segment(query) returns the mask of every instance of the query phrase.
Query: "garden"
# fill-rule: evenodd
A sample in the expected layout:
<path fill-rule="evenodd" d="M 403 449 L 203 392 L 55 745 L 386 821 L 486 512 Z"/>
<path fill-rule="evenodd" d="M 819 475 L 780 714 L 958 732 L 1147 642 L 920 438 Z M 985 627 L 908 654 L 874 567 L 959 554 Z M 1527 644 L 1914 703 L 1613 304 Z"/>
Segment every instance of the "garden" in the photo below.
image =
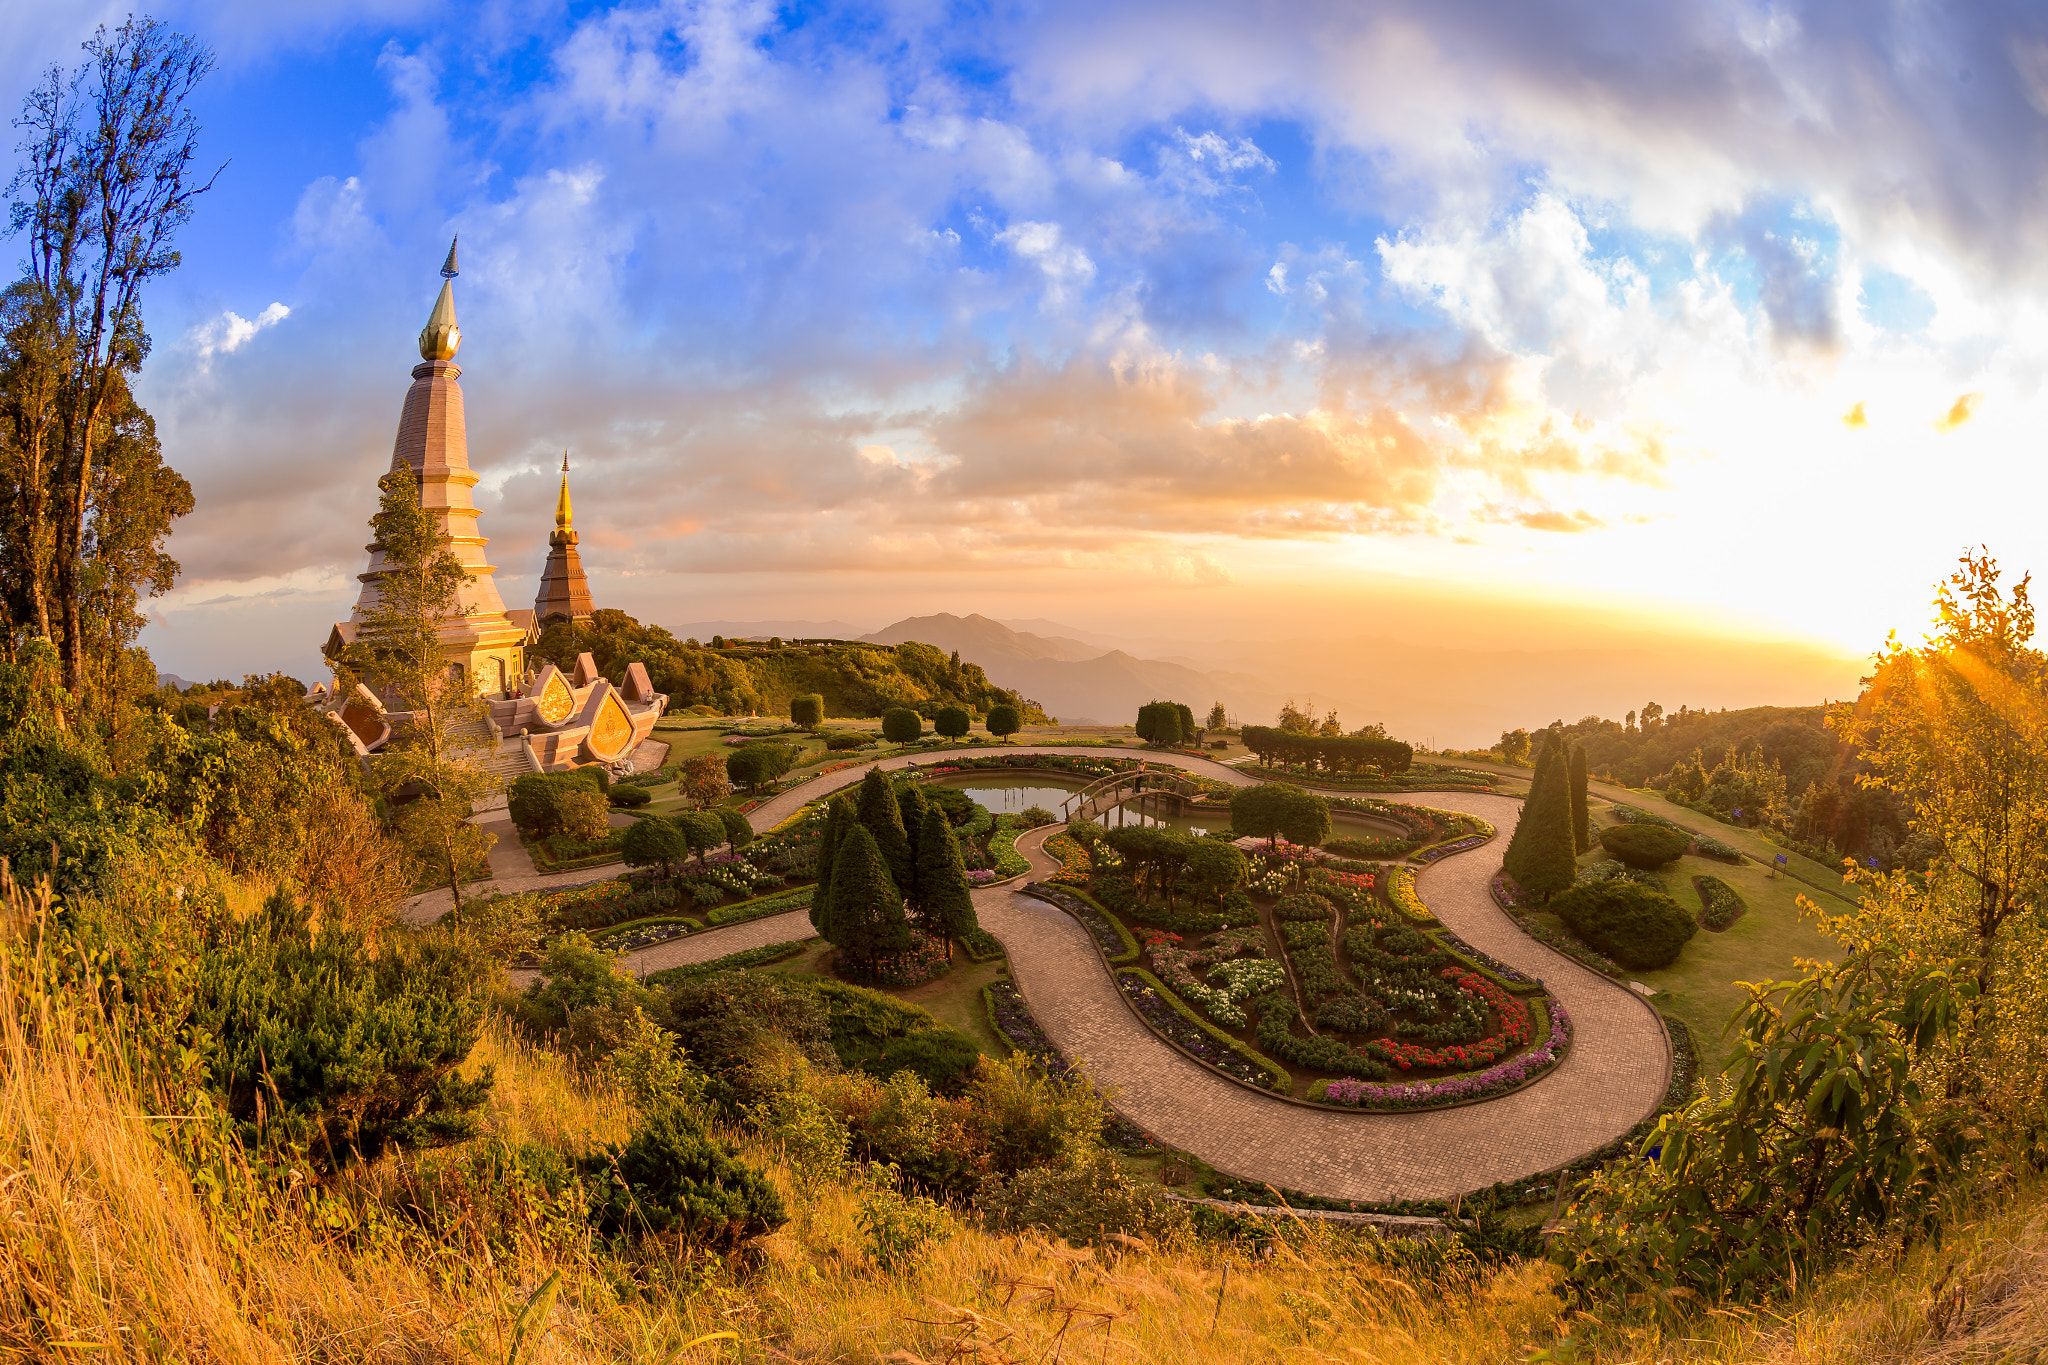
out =
<path fill-rule="evenodd" d="M 1389 857 L 1475 847 L 1495 832 L 1473 817 L 1386 802 L 1347 802 L 1406 836 L 1329 836 L 1329 800 L 1276 784 L 1238 791 L 1232 832 L 1198 838 L 1155 827 L 1102 828 L 1079 820 L 1045 842 L 1061 871 L 1032 892 L 1062 907 L 1088 928 L 1136 1014 L 1190 1056 L 1243 1083 L 1312 1102 L 1360 1108 L 1413 1110 L 1498 1095 L 1533 1079 L 1557 1060 L 1569 1043 L 1569 1021 L 1538 983 L 1468 947 L 1435 922 L 1413 892 L 1413 868 L 1368 861 L 1361 854 Z"/>

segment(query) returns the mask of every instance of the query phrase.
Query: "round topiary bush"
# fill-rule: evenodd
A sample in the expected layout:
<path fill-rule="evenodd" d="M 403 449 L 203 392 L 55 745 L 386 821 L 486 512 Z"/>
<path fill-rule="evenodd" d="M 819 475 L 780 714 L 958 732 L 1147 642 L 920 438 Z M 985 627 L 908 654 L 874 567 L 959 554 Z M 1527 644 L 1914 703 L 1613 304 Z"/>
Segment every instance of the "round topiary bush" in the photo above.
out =
<path fill-rule="evenodd" d="M 934 729 L 940 736 L 956 739 L 967 735 L 971 725 L 971 718 L 968 712 L 961 707 L 948 707 L 939 709 L 934 718 Z"/>
<path fill-rule="evenodd" d="M 1668 895 L 1630 880 L 1612 880 L 1579 884 L 1551 900 L 1550 906 L 1585 943 L 1624 966 L 1638 971 L 1668 966 L 1698 929 L 1694 917 Z"/>
<path fill-rule="evenodd" d="M 881 719 L 884 739 L 893 744 L 906 744 L 915 742 L 921 738 L 923 731 L 923 720 L 916 711 L 906 707 L 897 707 L 885 711 Z"/>
<path fill-rule="evenodd" d="M 1598 836 L 1605 851 L 1629 866 L 1648 869 L 1668 864 L 1684 854 L 1691 842 L 1690 836 L 1680 831 L 1644 824 L 1626 824 L 1603 829 Z"/>
<path fill-rule="evenodd" d="M 638 807 L 649 804 L 653 798 L 652 792 L 645 787 L 629 786 L 620 786 L 613 789 L 609 796 L 610 804 L 615 807 L 624 808 Z"/>
<path fill-rule="evenodd" d="M 836 752 L 854 750 L 872 746 L 874 742 L 873 735 L 863 732 L 840 732 L 826 737 L 826 749 Z"/>

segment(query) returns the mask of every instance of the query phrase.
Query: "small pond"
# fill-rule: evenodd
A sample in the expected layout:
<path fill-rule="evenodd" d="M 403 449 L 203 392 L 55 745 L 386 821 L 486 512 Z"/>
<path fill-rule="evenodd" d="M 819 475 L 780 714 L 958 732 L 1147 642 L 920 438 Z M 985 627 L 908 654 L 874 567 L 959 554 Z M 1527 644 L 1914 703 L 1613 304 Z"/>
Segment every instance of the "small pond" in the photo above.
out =
<path fill-rule="evenodd" d="M 943 777 L 933 781 L 965 791 L 972 799 L 996 814 L 1018 814 L 1033 804 L 1060 815 L 1062 802 L 1087 784 L 1078 780 L 1066 785 L 1053 785 L 1060 780 L 1047 774 L 978 774 Z M 1227 812 L 1205 813 L 1198 817 L 1170 814 L 1158 816 L 1131 803 L 1116 808 L 1097 818 L 1104 826 L 1133 825 L 1159 826 L 1198 837 L 1229 825 Z M 1398 826 L 1337 812 L 1333 814 L 1334 831 L 1370 837 L 1398 831 Z"/>

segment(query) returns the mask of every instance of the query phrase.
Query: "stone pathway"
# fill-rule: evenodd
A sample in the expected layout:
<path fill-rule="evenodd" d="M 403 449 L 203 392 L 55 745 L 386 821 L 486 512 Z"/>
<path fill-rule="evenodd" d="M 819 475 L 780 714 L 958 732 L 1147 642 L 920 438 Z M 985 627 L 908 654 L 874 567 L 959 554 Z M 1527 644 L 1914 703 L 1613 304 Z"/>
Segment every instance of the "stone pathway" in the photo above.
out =
<path fill-rule="evenodd" d="M 1014 978 L 1050 1039 L 1112 1095 L 1120 1112 L 1161 1139 L 1237 1177 L 1336 1198 L 1369 1201 L 1446 1197 L 1560 1167 L 1616 1139 L 1657 1107 L 1670 1080 L 1670 1049 L 1655 1011 L 1630 991 L 1529 939 L 1493 901 L 1487 887 L 1521 810 L 1517 799 L 1475 793 L 1408 793 L 1402 800 L 1482 816 L 1500 829 L 1500 837 L 1470 854 L 1452 856 L 1419 872 L 1418 892 L 1440 920 L 1475 947 L 1543 980 L 1572 1016 L 1575 1043 L 1565 1062 L 1534 1084 L 1500 1099 L 1454 1109 L 1412 1114 L 1341 1113 L 1292 1104 L 1227 1081 L 1165 1043 L 1131 1015 L 1082 926 L 1057 908 L 1015 891 L 1020 882 L 974 892 L 980 924 L 1004 944 Z M 813 937 L 806 912 L 800 911 L 679 939 L 628 955 L 625 964 L 638 973 L 707 960 L 749 948 Z M 865 766 L 824 776 L 762 804 L 750 818 L 764 831 L 817 795 L 860 782 Z M 1048 879 L 1059 867 L 1041 848 L 1049 829 L 1020 837 L 1018 849 L 1031 863 L 1030 879 Z M 1245 786 L 1254 780 L 1212 761 L 1175 756 L 1173 764 Z M 1136 757 L 1125 749 L 1019 748 L 1011 751 Z M 561 884 L 592 878 L 587 872 L 537 880 Z M 888 770 L 916 761 L 907 756 L 881 763 Z"/>

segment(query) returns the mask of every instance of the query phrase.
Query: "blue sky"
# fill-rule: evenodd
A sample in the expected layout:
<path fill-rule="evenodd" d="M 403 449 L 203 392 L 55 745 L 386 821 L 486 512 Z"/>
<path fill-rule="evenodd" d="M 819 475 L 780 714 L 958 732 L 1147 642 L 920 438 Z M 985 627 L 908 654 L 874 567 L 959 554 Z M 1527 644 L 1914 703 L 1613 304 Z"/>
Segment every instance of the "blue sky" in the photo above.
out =
<path fill-rule="evenodd" d="M 1964 545 L 1985 542 L 2020 567 L 2032 549 L 2044 367 L 2048 21 L 2036 6 L 1427 4 L 300 4 L 225 1 L 155 11 L 215 47 L 221 65 L 200 96 L 206 158 L 226 165 L 183 240 L 187 263 L 146 301 L 156 346 L 143 391 L 201 504 L 173 544 L 186 571 L 147 640 L 164 666 L 188 673 L 312 667 L 313 646 L 351 599 L 366 519 L 449 234 L 464 241 L 458 293 L 473 464 L 508 602 L 533 591 L 560 450 L 573 451 L 580 518 L 600 598 L 655 620 L 803 616 L 869 623 L 936 609 L 1074 620 L 1095 629 L 1235 633 L 1429 597 L 1452 635 L 1461 603 L 1526 602 L 1532 635 L 1577 609 L 1582 634 L 1653 616 L 1704 632 L 1811 637 L 1857 652 L 1918 617 L 1930 585 Z M 16 102 L 40 65 L 73 62 L 94 8 L 27 1 L 0 15 L 0 92 Z"/>

